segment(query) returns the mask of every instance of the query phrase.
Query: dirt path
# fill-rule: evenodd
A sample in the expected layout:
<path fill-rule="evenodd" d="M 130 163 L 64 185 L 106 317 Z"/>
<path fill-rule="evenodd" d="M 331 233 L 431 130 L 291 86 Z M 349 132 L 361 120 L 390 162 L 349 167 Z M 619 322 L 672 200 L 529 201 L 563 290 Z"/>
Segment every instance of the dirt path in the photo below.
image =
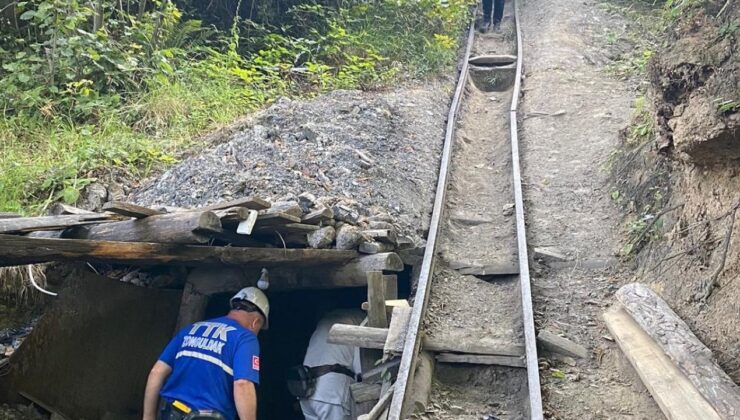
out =
<path fill-rule="evenodd" d="M 523 151 L 523 171 L 529 242 L 532 247 L 557 246 L 571 258 L 570 262 L 557 264 L 535 263 L 532 267 L 534 304 L 538 329 L 545 328 L 586 346 L 591 352 L 589 360 L 555 361 L 545 353 L 541 375 L 546 412 L 553 418 L 572 419 L 614 419 L 623 418 L 660 419 L 662 415 L 632 368 L 609 337 L 601 316 L 618 287 L 629 280 L 631 274 L 612 257 L 619 246 L 620 220 L 617 208 L 610 201 L 603 164 L 617 144 L 619 130 L 627 124 L 635 91 L 626 83 L 609 78 L 603 68 L 609 61 L 610 47 L 604 39 L 610 31 L 622 31 L 626 22 L 606 13 L 603 6 L 592 1 L 523 0 L 522 11 L 525 73 L 523 105 L 520 112 L 522 130 L 520 140 Z"/>

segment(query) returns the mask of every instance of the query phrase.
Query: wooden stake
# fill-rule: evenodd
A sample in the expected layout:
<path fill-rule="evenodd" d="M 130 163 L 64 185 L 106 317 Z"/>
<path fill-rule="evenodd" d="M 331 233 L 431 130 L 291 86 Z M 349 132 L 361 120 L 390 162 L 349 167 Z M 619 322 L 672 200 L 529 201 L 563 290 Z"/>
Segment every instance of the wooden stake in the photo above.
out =
<path fill-rule="evenodd" d="M 385 307 L 385 283 L 382 272 L 377 271 L 367 272 L 368 292 L 368 301 L 369 305 L 368 312 L 368 326 L 378 328 L 388 328 L 388 322 Z"/>

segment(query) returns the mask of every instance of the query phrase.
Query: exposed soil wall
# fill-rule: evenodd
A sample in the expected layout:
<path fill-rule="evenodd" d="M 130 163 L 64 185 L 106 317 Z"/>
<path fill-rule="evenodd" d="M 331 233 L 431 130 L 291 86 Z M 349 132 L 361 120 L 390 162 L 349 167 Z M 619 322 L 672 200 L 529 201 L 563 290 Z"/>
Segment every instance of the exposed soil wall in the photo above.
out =
<path fill-rule="evenodd" d="M 736 4 L 710 1 L 700 8 L 687 11 L 672 27 L 667 36 L 666 47 L 656 55 L 650 66 L 650 96 L 654 99 L 657 127 L 657 147 L 632 156 L 618 172 L 618 188 L 625 193 L 631 210 L 628 220 L 635 220 L 644 208 L 650 208 L 647 221 L 632 253 L 636 255 L 639 281 L 649 283 L 689 325 L 698 337 L 712 349 L 721 366 L 736 382 L 740 382 L 740 348 L 737 344 L 740 333 L 740 281 L 740 210 L 740 114 L 736 104 L 740 97 L 740 61 L 737 56 L 737 41 L 740 10 Z"/>

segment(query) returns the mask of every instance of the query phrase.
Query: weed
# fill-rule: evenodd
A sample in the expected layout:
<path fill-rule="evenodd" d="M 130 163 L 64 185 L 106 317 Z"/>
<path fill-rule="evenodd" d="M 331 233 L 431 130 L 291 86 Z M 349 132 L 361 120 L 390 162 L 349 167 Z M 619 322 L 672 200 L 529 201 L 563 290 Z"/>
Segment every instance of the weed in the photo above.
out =
<path fill-rule="evenodd" d="M 638 145 L 654 139 L 655 135 L 655 121 L 647 103 L 645 96 L 639 96 L 634 103 L 633 120 L 632 124 L 629 128 L 626 141 L 628 145 Z"/>
<path fill-rule="evenodd" d="M 740 108 L 740 101 L 732 100 L 726 100 L 722 98 L 718 98 L 713 101 L 717 107 L 719 113 L 723 114 L 737 112 Z"/>
<path fill-rule="evenodd" d="M 729 36 L 733 36 L 739 27 L 740 27 L 737 21 L 732 21 L 724 24 L 720 27 L 719 31 L 719 35 L 722 39 Z"/>

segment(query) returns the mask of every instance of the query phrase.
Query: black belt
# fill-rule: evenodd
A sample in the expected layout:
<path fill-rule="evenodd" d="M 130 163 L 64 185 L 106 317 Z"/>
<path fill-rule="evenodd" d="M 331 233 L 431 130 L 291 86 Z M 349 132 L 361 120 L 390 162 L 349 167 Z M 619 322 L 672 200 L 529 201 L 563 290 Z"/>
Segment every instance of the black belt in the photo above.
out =
<path fill-rule="evenodd" d="M 339 364 L 334 364 L 332 365 L 325 365 L 310 367 L 309 370 L 313 377 L 319 377 L 332 372 L 346 375 L 353 379 L 360 380 L 356 376 L 354 371 L 347 367 L 343 365 Z"/>

